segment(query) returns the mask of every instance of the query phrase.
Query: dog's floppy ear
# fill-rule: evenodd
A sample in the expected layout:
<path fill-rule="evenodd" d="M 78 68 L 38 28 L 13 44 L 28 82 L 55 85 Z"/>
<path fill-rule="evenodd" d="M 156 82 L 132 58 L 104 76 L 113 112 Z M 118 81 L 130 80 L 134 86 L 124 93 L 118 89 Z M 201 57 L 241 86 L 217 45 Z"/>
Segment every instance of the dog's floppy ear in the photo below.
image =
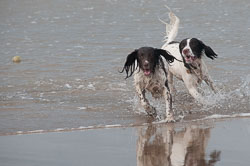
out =
<path fill-rule="evenodd" d="M 202 46 L 203 46 L 205 53 L 206 56 L 212 59 L 217 58 L 218 55 L 213 51 L 211 47 L 206 45 L 201 41 L 200 41 Z"/>
<path fill-rule="evenodd" d="M 132 77 L 132 75 L 138 66 L 135 66 L 135 61 L 137 60 L 137 56 L 138 50 L 134 50 L 133 52 L 128 55 L 126 61 L 122 70 L 120 73 L 123 73 L 124 71 L 124 69 L 127 75 L 125 79 L 129 78 L 131 75 Z"/>
<path fill-rule="evenodd" d="M 158 54 L 158 56 L 161 55 L 165 58 L 168 63 L 172 63 L 174 60 L 180 61 L 178 60 L 168 52 L 166 50 L 160 49 L 155 48 L 154 50 L 157 56 Z"/>

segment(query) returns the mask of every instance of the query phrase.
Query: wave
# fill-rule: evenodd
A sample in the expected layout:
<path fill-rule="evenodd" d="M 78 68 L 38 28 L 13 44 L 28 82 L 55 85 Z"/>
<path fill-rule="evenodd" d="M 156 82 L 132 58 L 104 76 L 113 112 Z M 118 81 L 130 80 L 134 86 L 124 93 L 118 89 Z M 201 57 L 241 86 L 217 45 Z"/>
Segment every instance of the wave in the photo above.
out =
<path fill-rule="evenodd" d="M 233 118 L 246 117 L 250 117 L 250 113 L 238 113 L 240 114 L 225 115 L 217 114 L 211 115 L 202 119 L 202 120 L 213 119 L 218 119 Z"/>

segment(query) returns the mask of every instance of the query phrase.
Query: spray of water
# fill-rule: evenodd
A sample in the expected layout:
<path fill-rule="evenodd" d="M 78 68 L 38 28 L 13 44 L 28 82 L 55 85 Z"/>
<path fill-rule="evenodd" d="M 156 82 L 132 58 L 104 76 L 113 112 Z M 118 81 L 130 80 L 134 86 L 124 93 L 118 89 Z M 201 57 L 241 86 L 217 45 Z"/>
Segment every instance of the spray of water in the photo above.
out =
<path fill-rule="evenodd" d="M 179 87 L 177 83 L 177 93 L 175 97 L 175 100 L 173 104 L 174 109 L 179 117 L 180 116 L 188 112 L 196 113 L 202 115 L 202 114 L 207 117 L 211 117 L 213 115 L 223 115 L 236 117 L 234 116 L 244 113 L 250 112 L 250 74 L 245 77 L 240 79 L 239 84 L 232 87 L 222 83 L 216 83 L 218 91 L 216 94 L 207 87 L 207 85 L 203 84 L 200 89 L 202 89 L 202 93 L 205 99 L 205 103 L 201 104 L 196 101 L 189 95 L 187 91 L 178 91 Z M 163 100 L 156 100 L 152 98 L 148 93 L 147 97 L 152 105 L 157 109 L 158 114 L 164 116 L 165 112 L 165 104 Z M 146 113 L 144 109 L 140 105 L 139 99 L 135 96 L 128 101 L 132 104 L 133 109 L 136 113 L 145 115 Z M 229 85 L 233 85 L 230 82 Z M 248 115 L 247 113 L 243 115 Z"/>
<path fill-rule="evenodd" d="M 250 110 L 250 81 L 250 74 L 245 77 L 240 78 L 240 82 L 239 84 L 229 88 L 227 84 L 219 84 L 217 85 L 218 89 L 218 93 L 215 94 L 211 92 L 211 90 L 204 88 L 204 95 L 206 103 L 202 105 L 202 111 L 209 111 L 213 113 L 217 113 L 230 115 L 231 114 L 249 112 Z M 230 82 L 229 85 L 233 85 Z"/>

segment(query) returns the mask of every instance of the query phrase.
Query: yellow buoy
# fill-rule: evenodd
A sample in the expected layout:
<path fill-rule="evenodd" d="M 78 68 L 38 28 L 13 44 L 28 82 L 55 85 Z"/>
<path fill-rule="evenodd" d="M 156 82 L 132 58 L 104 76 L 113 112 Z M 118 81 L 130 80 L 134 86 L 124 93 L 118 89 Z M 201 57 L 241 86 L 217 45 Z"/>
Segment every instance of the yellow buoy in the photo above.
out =
<path fill-rule="evenodd" d="M 20 56 L 14 56 L 12 59 L 13 62 L 16 63 L 20 63 L 21 61 L 21 60 Z"/>

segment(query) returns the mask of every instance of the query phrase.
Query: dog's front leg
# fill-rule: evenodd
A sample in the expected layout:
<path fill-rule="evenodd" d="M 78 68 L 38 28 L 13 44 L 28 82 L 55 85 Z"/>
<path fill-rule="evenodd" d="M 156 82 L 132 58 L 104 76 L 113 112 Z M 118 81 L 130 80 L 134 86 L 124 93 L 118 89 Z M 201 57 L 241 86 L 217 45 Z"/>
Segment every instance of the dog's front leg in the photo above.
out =
<path fill-rule="evenodd" d="M 176 90 L 173 83 L 173 75 L 169 70 L 168 73 L 167 77 L 169 89 L 170 89 L 170 93 L 173 95 L 174 94 L 175 96 Z"/>
<path fill-rule="evenodd" d="M 217 93 L 217 90 L 213 83 L 213 81 L 209 78 L 210 77 L 206 75 L 202 77 L 204 78 L 203 79 L 206 83 L 214 92 L 215 93 Z"/>
<path fill-rule="evenodd" d="M 137 94 L 140 100 L 140 102 L 143 107 L 147 113 L 149 115 L 155 117 L 153 118 L 157 117 L 156 109 L 152 106 L 150 104 L 146 98 L 145 95 L 145 89 L 142 89 L 139 83 L 136 83 L 135 85 Z"/>
<path fill-rule="evenodd" d="M 205 101 L 201 94 L 199 93 L 196 87 L 193 86 L 188 88 L 189 93 L 193 96 L 194 99 L 200 103 L 205 104 Z"/>
<path fill-rule="evenodd" d="M 170 92 L 166 86 L 163 91 L 164 98 L 166 103 L 166 122 L 175 122 L 173 109 L 172 108 L 172 96 Z"/>
<path fill-rule="evenodd" d="M 183 79 L 184 83 L 192 97 L 197 101 L 203 104 L 205 103 L 205 101 L 200 93 L 199 93 L 197 88 L 198 84 L 197 81 L 198 83 L 198 79 L 197 79 L 190 77 L 184 77 Z"/>

